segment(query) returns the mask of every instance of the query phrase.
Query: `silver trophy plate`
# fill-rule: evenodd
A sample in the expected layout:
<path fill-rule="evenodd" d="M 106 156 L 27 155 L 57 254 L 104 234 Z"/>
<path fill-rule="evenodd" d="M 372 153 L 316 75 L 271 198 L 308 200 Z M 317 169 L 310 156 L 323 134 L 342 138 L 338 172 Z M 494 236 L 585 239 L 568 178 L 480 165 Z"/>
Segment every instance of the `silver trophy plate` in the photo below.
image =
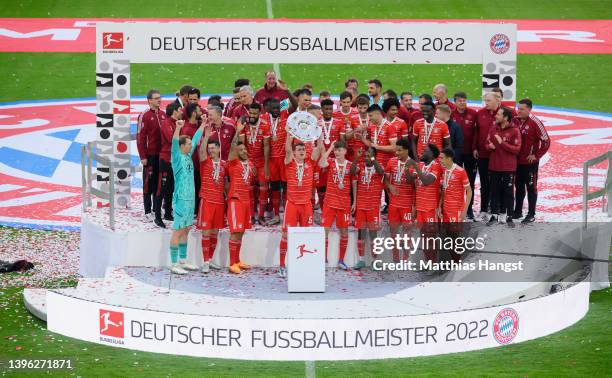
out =
<path fill-rule="evenodd" d="M 299 111 L 291 114 L 287 120 L 288 132 L 294 137 L 304 142 L 309 142 L 317 140 L 320 136 L 322 132 L 322 129 L 318 123 L 316 117 L 309 113 L 304 111 Z"/>

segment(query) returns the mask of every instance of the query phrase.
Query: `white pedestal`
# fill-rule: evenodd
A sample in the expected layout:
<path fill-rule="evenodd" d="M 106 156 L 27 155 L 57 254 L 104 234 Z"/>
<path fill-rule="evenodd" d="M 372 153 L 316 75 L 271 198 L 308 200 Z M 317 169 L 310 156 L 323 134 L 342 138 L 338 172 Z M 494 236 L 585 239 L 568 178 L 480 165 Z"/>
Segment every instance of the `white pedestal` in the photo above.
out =
<path fill-rule="evenodd" d="M 325 232 L 323 227 L 288 227 L 288 246 L 286 263 L 288 271 L 288 292 L 325 292 Z"/>

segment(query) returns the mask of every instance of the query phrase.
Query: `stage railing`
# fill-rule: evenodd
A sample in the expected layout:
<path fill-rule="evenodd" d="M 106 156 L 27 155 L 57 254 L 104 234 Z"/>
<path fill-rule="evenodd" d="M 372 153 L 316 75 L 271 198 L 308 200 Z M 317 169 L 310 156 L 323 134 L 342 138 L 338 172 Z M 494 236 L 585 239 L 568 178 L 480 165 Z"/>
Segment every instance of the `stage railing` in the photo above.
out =
<path fill-rule="evenodd" d="M 608 152 L 583 163 L 583 213 L 582 211 L 583 228 L 587 228 L 588 214 L 588 201 L 602 197 L 602 211 L 607 211 L 608 216 L 612 217 L 612 206 L 608 205 L 612 196 L 612 151 L 608 151 Z M 604 186 L 602 189 L 589 193 L 589 187 L 588 176 L 589 167 L 599 164 L 606 160 L 608 161 L 608 166 Z"/>
<path fill-rule="evenodd" d="M 93 151 L 96 145 L 96 142 L 89 142 L 81 147 L 81 162 L 82 184 L 82 209 L 84 213 L 88 207 L 92 206 L 92 201 L 91 196 L 94 195 L 99 198 L 108 201 L 109 205 L 109 226 L 113 231 L 115 228 L 115 206 L 114 167 L 113 162 L 109 159 L 99 155 Z M 94 176 L 92 172 L 92 161 L 96 161 L 99 164 L 109 167 L 108 192 L 104 191 L 93 186 Z"/>

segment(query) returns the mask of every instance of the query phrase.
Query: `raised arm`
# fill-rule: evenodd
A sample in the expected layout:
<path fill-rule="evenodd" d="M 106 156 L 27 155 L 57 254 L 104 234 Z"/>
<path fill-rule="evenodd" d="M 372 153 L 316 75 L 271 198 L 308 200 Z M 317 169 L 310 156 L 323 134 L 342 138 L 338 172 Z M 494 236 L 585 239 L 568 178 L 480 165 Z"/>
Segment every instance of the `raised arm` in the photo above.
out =
<path fill-rule="evenodd" d="M 184 125 L 184 120 L 177 120 L 175 130 L 173 134 L 173 139 L 179 139 L 181 130 Z"/>
<path fill-rule="evenodd" d="M 287 132 L 285 148 L 285 161 L 284 159 L 285 164 L 289 164 L 293 158 L 293 140 L 294 136 L 289 133 L 288 129 L 290 128 L 286 127 Z"/>
<path fill-rule="evenodd" d="M 209 139 L 212 134 L 212 127 L 206 127 L 204 131 L 204 138 L 200 146 L 198 153 L 199 153 L 199 157 L 201 162 L 206 160 L 207 158 L 208 150 L 207 152 L 207 147 Z"/>
<path fill-rule="evenodd" d="M 289 109 L 289 113 L 290 113 L 295 110 L 298 106 L 298 102 L 296 98 L 293 94 L 288 88 L 285 82 L 279 79 L 278 84 L 278 85 L 281 90 L 285 90 L 287 92 L 288 98 L 290 104 Z"/>
<path fill-rule="evenodd" d="M 177 120 L 176 123 L 175 131 L 174 132 L 171 143 L 171 161 L 172 163 L 177 162 L 179 158 L 181 153 L 180 146 L 179 142 L 180 132 L 184 124 L 184 120 Z"/>
<path fill-rule="evenodd" d="M 316 145 L 311 154 L 311 160 L 316 161 L 323 155 L 324 151 L 323 134 L 321 134 L 318 140 Z"/>
<path fill-rule="evenodd" d="M 228 162 L 237 158 L 236 147 L 239 140 L 240 135 L 244 129 L 245 126 L 242 120 L 238 120 L 236 127 L 236 131 L 233 138 L 231 143 L 230 152 L 228 158 Z"/>
<path fill-rule="evenodd" d="M 189 154 L 191 157 L 195 150 L 198 146 L 202 136 L 203 135 L 204 123 L 202 123 L 194 135 L 192 141 L 192 142 L 191 150 Z"/>
<path fill-rule="evenodd" d="M 328 163 L 328 159 L 330 155 L 333 150 L 334 146 L 333 142 L 328 149 L 323 154 L 318 164 L 320 168 L 325 168 L 329 165 Z"/>

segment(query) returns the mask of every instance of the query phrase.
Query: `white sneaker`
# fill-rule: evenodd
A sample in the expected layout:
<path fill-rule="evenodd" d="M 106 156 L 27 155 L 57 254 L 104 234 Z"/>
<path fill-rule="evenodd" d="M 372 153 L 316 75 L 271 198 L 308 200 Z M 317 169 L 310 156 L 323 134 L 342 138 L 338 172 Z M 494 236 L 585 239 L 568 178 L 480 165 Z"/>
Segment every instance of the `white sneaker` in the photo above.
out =
<path fill-rule="evenodd" d="M 209 261 L 209 265 L 211 269 L 217 270 L 221 270 L 222 268 L 222 267 L 216 264 L 211 261 L 210 263 Z"/>
<path fill-rule="evenodd" d="M 144 217 L 146 221 L 153 222 L 155 218 L 154 214 L 152 213 L 145 213 Z"/>
<path fill-rule="evenodd" d="M 488 220 L 489 214 L 486 212 L 481 212 L 477 218 L 474 218 L 478 221 L 483 222 L 487 222 Z"/>
<path fill-rule="evenodd" d="M 185 270 L 191 271 L 195 271 L 198 270 L 198 267 L 192 264 L 188 263 L 184 261 L 182 262 L 180 262 L 180 267 L 184 269 Z"/>
<path fill-rule="evenodd" d="M 278 273 L 279 277 L 284 278 L 288 277 L 287 276 L 286 268 L 284 267 L 280 267 Z"/>
<path fill-rule="evenodd" d="M 345 263 L 343 260 L 339 260 L 338 264 L 338 268 L 344 270 L 349 270 L 349 268 Z"/>
<path fill-rule="evenodd" d="M 175 264 L 170 268 L 170 271 L 175 274 L 182 275 L 188 274 L 189 273 L 180 266 L 181 265 Z"/>
<path fill-rule="evenodd" d="M 507 215 L 505 214 L 500 214 L 498 218 L 499 223 L 506 223 Z"/>
<path fill-rule="evenodd" d="M 210 263 L 208 262 L 204 262 L 202 268 L 201 267 L 201 272 L 206 274 L 209 273 L 210 269 Z"/>
<path fill-rule="evenodd" d="M 271 226 L 275 225 L 280 224 L 280 218 L 279 216 L 275 216 L 267 222 L 268 227 L 269 226 Z"/>

